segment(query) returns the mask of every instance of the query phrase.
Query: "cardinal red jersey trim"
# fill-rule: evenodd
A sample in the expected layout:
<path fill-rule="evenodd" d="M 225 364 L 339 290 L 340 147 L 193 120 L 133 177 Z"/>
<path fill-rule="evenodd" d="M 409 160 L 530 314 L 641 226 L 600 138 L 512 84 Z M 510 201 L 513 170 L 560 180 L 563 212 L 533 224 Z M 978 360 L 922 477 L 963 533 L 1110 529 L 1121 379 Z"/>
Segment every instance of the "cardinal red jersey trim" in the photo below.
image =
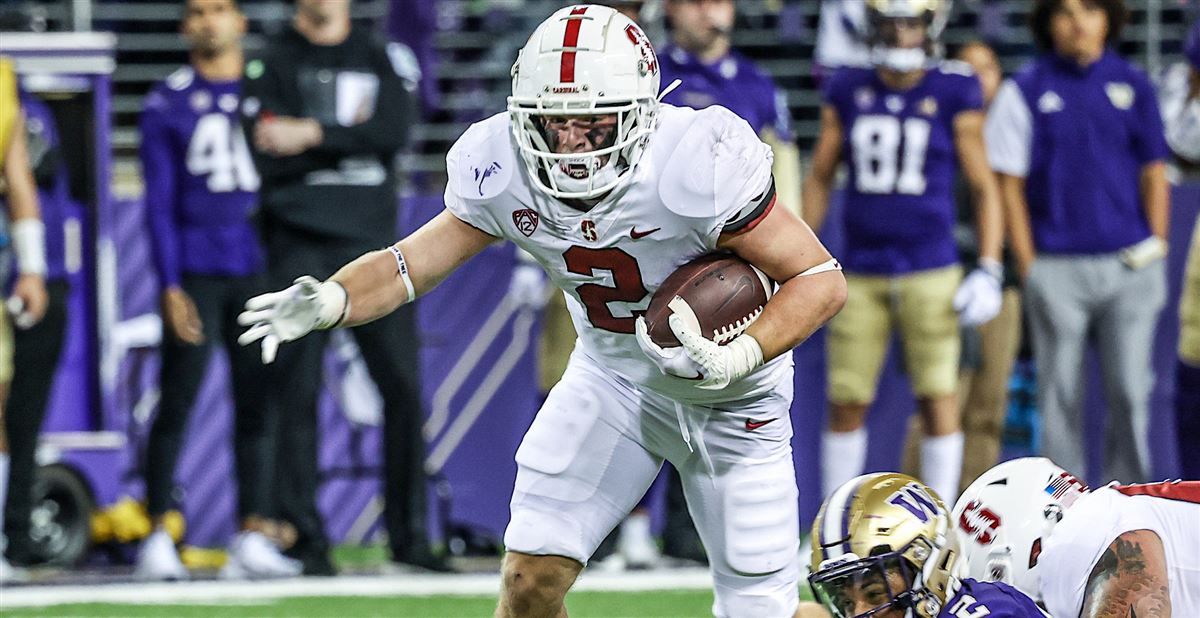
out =
<path fill-rule="evenodd" d="M 587 6 L 573 9 L 567 19 L 567 24 L 563 41 L 563 50 L 560 68 L 560 82 L 567 83 L 573 83 L 575 79 L 575 68 L 576 52 L 574 48 L 577 48 L 583 17 L 587 10 Z"/>
<path fill-rule="evenodd" d="M 1175 481 L 1173 482 L 1166 482 L 1130 485 L 1116 485 L 1111 488 L 1127 496 L 1148 496 L 1200 504 L 1200 481 Z"/>

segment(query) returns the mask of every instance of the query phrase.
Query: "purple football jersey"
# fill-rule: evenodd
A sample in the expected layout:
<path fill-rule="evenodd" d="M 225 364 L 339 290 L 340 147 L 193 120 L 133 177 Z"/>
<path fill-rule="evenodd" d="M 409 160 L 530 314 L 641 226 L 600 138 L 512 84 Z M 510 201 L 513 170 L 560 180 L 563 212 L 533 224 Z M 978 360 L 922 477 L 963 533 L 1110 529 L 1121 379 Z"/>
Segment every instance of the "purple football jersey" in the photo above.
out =
<path fill-rule="evenodd" d="M 966 616 L 988 616 L 992 618 L 1042 618 L 1046 616 L 1030 598 L 1016 589 L 1006 584 L 997 582 L 981 582 L 971 579 L 962 579 L 959 588 L 943 607 L 938 618 L 960 618 Z"/>
<path fill-rule="evenodd" d="M 749 123 L 757 134 L 762 135 L 765 129 L 771 129 L 782 141 L 792 141 L 794 137 L 790 114 L 784 94 L 767 74 L 763 72 L 748 59 L 733 51 L 721 59 L 706 65 L 676 45 L 668 45 L 659 56 L 662 85 L 667 85 L 679 78 L 682 84 L 662 100 L 672 105 L 701 109 L 714 105 L 725 107 Z"/>
<path fill-rule="evenodd" d="M 845 202 L 846 247 L 840 259 L 847 270 L 870 274 L 895 275 L 952 265 L 958 261 L 953 232 L 955 213 L 954 187 L 959 167 L 954 139 L 954 119 L 960 112 L 983 109 L 981 87 L 967 64 L 947 60 L 929 71 L 915 87 L 903 92 L 889 89 L 871 68 L 841 68 L 826 82 L 824 101 L 836 109 L 843 128 L 843 157 L 849 168 Z"/>
<path fill-rule="evenodd" d="M 209 82 L 187 66 L 154 87 L 147 96 L 141 120 L 141 158 L 146 188 L 146 203 L 160 283 L 165 286 L 178 285 L 182 273 L 217 275 L 247 275 L 263 268 L 262 250 L 250 218 L 257 208 L 259 181 L 240 123 L 240 82 Z"/>

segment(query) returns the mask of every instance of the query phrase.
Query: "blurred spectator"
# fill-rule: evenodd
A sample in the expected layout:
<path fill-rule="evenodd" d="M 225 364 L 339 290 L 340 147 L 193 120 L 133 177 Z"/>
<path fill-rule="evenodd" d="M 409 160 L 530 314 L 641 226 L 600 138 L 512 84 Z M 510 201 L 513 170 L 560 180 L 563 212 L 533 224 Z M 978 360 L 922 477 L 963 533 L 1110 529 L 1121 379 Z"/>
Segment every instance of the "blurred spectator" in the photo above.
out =
<path fill-rule="evenodd" d="M 959 489 L 963 490 L 977 477 L 998 462 L 1007 407 L 1009 379 L 1021 342 L 1021 314 L 1020 293 L 1010 251 L 1004 250 L 1003 298 L 1000 311 L 992 320 L 974 327 L 964 327 L 961 334 L 962 346 L 957 392 L 964 437 L 963 460 Z M 961 47 L 956 57 L 970 65 L 980 81 L 985 108 L 991 104 L 1002 80 L 1002 74 L 998 59 L 989 44 L 974 40 Z M 969 271 L 977 266 L 979 249 L 975 229 L 976 219 L 967 184 L 961 178 L 956 189 L 957 219 L 955 234 L 961 264 Z M 922 419 L 918 416 L 911 420 L 904 469 L 915 477 L 919 472 L 919 446 L 915 437 L 924 433 Z"/>
<path fill-rule="evenodd" d="M 644 0 L 598 0 L 596 4 L 612 7 L 640 25 L 641 15 L 642 10 L 645 3 Z"/>
<path fill-rule="evenodd" d="M 300 574 L 300 563 L 284 557 L 269 538 L 273 491 L 271 422 L 266 397 L 265 371 L 253 351 L 237 345 L 236 317 L 245 298 L 266 286 L 262 250 L 250 218 L 257 207 L 258 178 L 239 122 L 240 77 L 243 66 L 242 40 L 247 22 L 235 0 L 188 0 L 180 27 L 191 48 L 190 66 L 178 70 L 149 92 L 141 120 L 141 158 L 146 189 L 145 196 L 156 271 L 162 289 L 161 306 L 163 324 L 160 408 L 149 433 L 145 470 L 147 510 L 156 528 L 140 547 L 135 575 L 143 579 L 184 579 L 188 575 L 161 520 L 173 505 L 174 475 L 189 416 L 215 347 L 223 346 L 229 355 L 235 411 L 234 447 L 241 532 L 233 539 L 223 577 L 280 577 Z"/>
<path fill-rule="evenodd" d="M 0 443 L 0 581 L 8 581 L 17 575 L 3 555 L 5 541 L 3 520 L 8 489 L 9 469 L 9 453 L 3 397 L 13 376 L 13 342 L 11 326 L 25 330 L 33 327 L 43 318 L 48 301 L 44 278 L 47 271 L 44 226 L 40 218 L 35 182 L 29 162 L 23 116 L 18 99 L 16 78 L 13 66 L 7 58 L 0 56 L 0 177 L 3 181 L 9 221 L 9 233 L 16 263 L 16 279 L 0 313 L 0 392 Z"/>
<path fill-rule="evenodd" d="M 1176 371 L 1176 429 L 1183 478 L 1200 479 L 1200 406 L 1200 218 L 1194 227 L 1179 311 L 1181 328 Z M 1185 50 L 1185 61 L 1170 67 L 1164 76 L 1160 90 L 1160 98 L 1168 143 L 1176 156 L 1176 172 L 1182 181 L 1200 178 L 1200 21 L 1193 25 Z"/>
<path fill-rule="evenodd" d="M 822 445 L 822 475 L 826 492 L 864 472 L 867 448 L 865 416 L 875 398 L 879 375 L 895 329 L 899 330 L 903 356 L 925 429 L 921 445 L 921 478 L 949 503 L 959 487 L 963 442 L 956 396 L 961 327 L 985 323 L 995 316 L 1002 305 L 1000 252 L 1002 229 L 999 195 L 982 145 L 983 100 L 979 81 L 963 62 L 937 62 L 938 37 L 946 18 L 947 4 L 884 3 L 868 2 L 868 39 L 874 68 L 844 67 L 826 79 L 821 129 L 810 176 L 805 183 L 804 206 L 812 229 L 819 229 L 826 215 L 837 164 L 844 157 L 849 167 L 844 205 L 846 244 L 842 257 L 850 293 L 845 307 L 830 323 L 828 345 L 830 420 Z M 978 266 L 964 279 L 956 250 L 954 187 L 961 166 L 977 211 Z"/>
<path fill-rule="evenodd" d="M 437 82 L 437 57 L 435 47 L 435 37 L 437 33 L 437 20 L 438 2 L 431 0 L 391 0 L 387 21 L 387 30 L 392 39 L 401 42 L 411 50 L 418 65 L 422 76 L 419 85 L 419 91 L 422 110 L 428 113 L 439 107 L 441 96 Z"/>
<path fill-rule="evenodd" d="M 734 27 L 735 9 L 733 0 L 666 0 L 666 13 L 672 41 L 661 50 L 658 58 L 661 65 L 663 85 L 668 85 L 678 78 L 682 83 L 676 89 L 667 93 L 662 101 L 674 105 L 699 109 L 714 105 L 724 106 L 745 120 L 772 149 L 775 157 L 773 171 L 779 203 L 795 213 L 800 213 L 800 161 L 785 93 L 778 88 L 770 76 L 732 48 L 730 38 Z"/>
<path fill-rule="evenodd" d="M 865 0 L 822 0 L 820 10 L 817 39 L 814 53 L 815 57 L 815 69 L 819 77 L 826 77 L 839 67 L 867 67 L 871 66 L 869 49 L 864 38 L 867 29 Z"/>
<path fill-rule="evenodd" d="M 298 0 L 291 29 L 272 41 L 261 58 L 248 61 L 243 82 L 245 128 L 252 141 L 256 164 L 263 180 L 261 214 L 272 286 L 286 287 L 299 275 L 309 274 L 323 278 L 361 254 L 390 244 L 397 230 L 397 188 L 393 159 L 406 141 L 409 126 L 415 119 L 419 71 L 411 50 L 399 43 L 386 43 L 369 30 L 351 25 L 349 2 Z M 444 558 L 431 552 L 426 529 L 426 477 L 414 307 L 408 304 L 383 319 L 351 329 L 384 402 L 384 518 L 393 561 L 440 570 L 447 568 Z M 303 561 L 306 575 L 332 575 L 328 540 L 315 499 L 319 478 L 317 462 L 317 399 L 321 381 L 321 362 L 328 336 L 324 331 L 283 347 L 272 371 L 272 391 L 283 414 L 277 479 L 283 516 L 297 528 L 299 540 L 291 553 Z"/>
<path fill-rule="evenodd" d="M 1002 85 L 988 118 L 986 133 L 989 161 L 1000 175 L 1012 247 L 1020 276 L 1025 279 L 1025 295 L 1037 369 L 1038 405 L 1043 417 L 1043 454 L 1070 470 L 1085 470 L 1083 411 L 1085 387 L 1084 356 L 1090 342 L 1098 347 L 1109 413 L 1103 471 L 1091 470 L 1090 477 L 1137 482 L 1150 473 L 1147 437 L 1154 333 L 1166 297 L 1165 256 L 1169 197 L 1164 161 L 1169 155 L 1155 94 L 1147 77 L 1107 46 L 1117 41 L 1127 13 L 1121 0 L 1036 0 L 1031 15 L 1032 36 L 1044 53 Z"/>
<path fill-rule="evenodd" d="M 5 533 L 9 541 L 7 556 L 16 565 L 27 566 L 37 562 L 30 535 L 31 495 L 36 464 L 35 451 L 50 392 L 56 372 L 66 329 L 68 286 L 64 231 L 67 211 L 71 203 L 66 167 L 61 158 L 58 132 L 52 110 L 37 97 L 21 92 L 20 102 L 25 118 L 27 152 L 37 186 L 38 199 L 45 230 L 47 308 L 43 319 L 32 327 L 15 330 L 13 334 L 14 372 L 6 404 L 5 429 L 10 440 L 11 466 L 5 517 Z"/>

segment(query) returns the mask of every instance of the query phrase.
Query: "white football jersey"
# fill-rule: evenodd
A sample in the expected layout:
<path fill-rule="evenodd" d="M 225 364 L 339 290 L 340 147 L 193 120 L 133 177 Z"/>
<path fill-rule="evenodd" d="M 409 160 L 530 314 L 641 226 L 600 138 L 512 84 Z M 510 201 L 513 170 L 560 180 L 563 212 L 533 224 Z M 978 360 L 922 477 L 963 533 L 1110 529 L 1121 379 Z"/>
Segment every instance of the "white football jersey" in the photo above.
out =
<path fill-rule="evenodd" d="M 1074 617 L 1080 614 L 1089 575 L 1109 545 L 1122 533 L 1135 530 L 1152 530 L 1162 540 L 1168 567 L 1169 589 L 1173 616 L 1200 616 L 1200 482 L 1105 487 L 1084 495 L 1066 511 L 1063 518 L 1044 541 L 1039 561 L 1041 568 L 1041 593 L 1047 609 L 1052 616 Z"/>
<path fill-rule="evenodd" d="M 459 219 L 491 235 L 511 240 L 539 261 L 553 283 L 563 290 L 577 332 L 580 349 L 614 374 L 680 402 L 702 404 L 730 402 L 765 394 L 792 375 L 791 354 L 784 354 L 722 391 L 698 389 L 691 380 L 664 375 L 639 347 L 634 334 L 635 317 L 647 308 L 652 294 L 669 274 L 694 258 L 713 252 L 722 230 L 750 229 L 773 205 L 772 153 L 746 122 L 721 106 L 699 111 L 662 104 L 658 125 L 631 179 L 585 213 L 534 189 L 513 144 L 508 114 L 502 113 L 471 126 L 447 153 L 448 179 L 444 204 Z"/>

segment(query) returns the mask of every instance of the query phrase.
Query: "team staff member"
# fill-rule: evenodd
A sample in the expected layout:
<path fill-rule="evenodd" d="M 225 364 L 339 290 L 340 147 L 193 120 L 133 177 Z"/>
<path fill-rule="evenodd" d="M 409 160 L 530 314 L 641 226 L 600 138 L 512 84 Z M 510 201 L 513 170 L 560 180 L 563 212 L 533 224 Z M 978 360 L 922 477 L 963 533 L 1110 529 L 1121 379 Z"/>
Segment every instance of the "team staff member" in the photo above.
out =
<path fill-rule="evenodd" d="M 1107 445 L 1132 444 L 1122 448 L 1106 448 L 1104 471 L 1091 471 L 1090 477 L 1139 482 L 1150 474 L 1147 435 L 1153 375 L 1150 346 L 1166 296 L 1165 256 L 1169 198 L 1164 162 L 1169 154 L 1155 93 L 1147 77 L 1107 46 L 1117 42 L 1126 13 L 1122 0 L 1037 0 L 1030 15 L 1034 39 L 1044 53 L 1001 87 L 987 119 L 986 143 L 992 168 L 999 172 L 1011 247 L 1025 285 L 1027 317 L 1032 335 L 1038 381 L 1038 407 L 1043 417 L 1043 454 L 1070 470 L 1086 470 L 1083 437 L 1084 351 L 1093 341 L 1098 348 L 1109 409 Z"/>
<path fill-rule="evenodd" d="M 285 286 L 301 275 L 329 276 L 346 261 L 389 244 L 397 230 L 396 176 L 392 165 L 416 113 L 415 94 L 420 72 L 410 50 L 397 43 L 386 44 L 369 30 L 351 25 L 350 2 L 298 0 L 291 28 L 269 44 L 263 56 L 247 63 L 243 81 L 245 126 L 261 178 L 262 225 L 272 286 Z M 352 332 L 384 400 L 384 515 L 393 561 L 440 569 L 445 563 L 430 552 L 425 526 L 426 492 L 416 334 L 411 306 L 382 319 L 356 327 Z M 296 526 L 299 538 L 293 554 L 304 562 L 306 574 L 332 574 L 328 543 L 317 506 L 317 398 L 321 380 L 322 353 L 329 338 L 324 334 L 283 346 L 274 365 L 272 392 L 282 413 L 278 463 L 282 516 Z"/>
<path fill-rule="evenodd" d="M 41 221 L 34 178 L 29 163 L 24 124 L 18 97 L 15 71 L 8 58 L 0 57 L 0 171 L 4 182 L 12 242 L 16 260 L 17 278 L 0 314 L 0 389 L 6 389 L 13 375 L 10 317 L 17 328 L 30 329 L 42 319 L 48 303 L 45 281 L 46 266 L 44 225 Z M 0 396 L 0 581 L 7 581 L 15 575 L 4 556 L 3 515 L 7 490 L 9 459 L 4 407 Z"/>

